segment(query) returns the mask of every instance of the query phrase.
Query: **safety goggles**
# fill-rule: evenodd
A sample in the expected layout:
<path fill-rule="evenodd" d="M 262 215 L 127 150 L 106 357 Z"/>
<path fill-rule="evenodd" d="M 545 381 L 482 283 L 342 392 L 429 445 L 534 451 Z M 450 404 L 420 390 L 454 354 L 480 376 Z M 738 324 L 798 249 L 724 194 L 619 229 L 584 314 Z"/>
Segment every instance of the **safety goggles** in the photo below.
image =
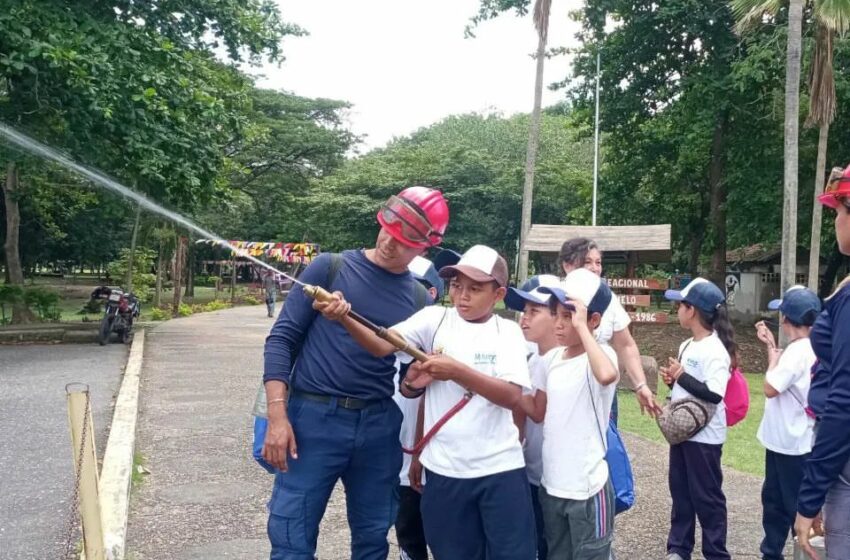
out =
<path fill-rule="evenodd" d="M 396 196 L 392 196 L 380 207 L 381 217 L 387 226 L 398 227 L 402 236 L 412 242 L 433 244 L 433 237 L 443 237 L 440 233 L 432 229 L 430 224 L 419 208 Z"/>
<path fill-rule="evenodd" d="M 824 193 L 817 198 L 823 204 L 831 208 L 836 209 L 843 205 L 846 208 L 850 209 L 850 187 L 846 184 L 850 183 L 850 177 L 838 176 L 831 177 L 824 190 Z"/>

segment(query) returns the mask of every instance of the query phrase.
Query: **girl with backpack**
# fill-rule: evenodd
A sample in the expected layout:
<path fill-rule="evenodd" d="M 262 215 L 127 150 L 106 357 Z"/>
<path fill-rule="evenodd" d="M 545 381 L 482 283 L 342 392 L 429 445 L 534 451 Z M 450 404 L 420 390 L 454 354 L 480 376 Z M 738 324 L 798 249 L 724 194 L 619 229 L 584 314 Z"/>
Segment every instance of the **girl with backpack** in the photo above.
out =
<path fill-rule="evenodd" d="M 692 333 L 692 337 L 681 344 L 678 359 L 669 358 L 669 366 L 660 368 L 665 382 L 671 387 L 671 402 L 694 398 L 708 404 L 714 411 L 703 427 L 687 440 L 670 447 L 668 480 L 672 500 L 671 525 L 667 543 L 667 560 L 689 560 L 695 546 L 695 527 L 697 517 L 702 528 L 702 552 L 706 560 L 727 560 L 732 558 L 726 548 L 727 520 L 726 499 L 722 489 L 721 455 L 727 428 L 726 409 L 723 401 L 733 368 L 737 366 L 737 347 L 725 304 L 725 296 L 717 286 L 703 278 L 696 278 L 681 291 L 667 290 L 664 297 L 678 303 L 677 315 L 681 326 Z"/>

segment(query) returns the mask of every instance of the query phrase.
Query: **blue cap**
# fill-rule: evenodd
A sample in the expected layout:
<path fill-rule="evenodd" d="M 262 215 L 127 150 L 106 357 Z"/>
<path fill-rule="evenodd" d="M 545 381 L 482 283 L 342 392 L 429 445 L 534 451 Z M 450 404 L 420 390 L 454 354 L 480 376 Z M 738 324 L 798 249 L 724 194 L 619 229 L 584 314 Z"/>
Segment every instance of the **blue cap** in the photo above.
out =
<path fill-rule="evenodd" d="M 437 292 L 436 300 L 442 299 L 444 291 L 444 284 L 432 262 L 420 256 L 416 256 L 408 266 L 408 268 L 416 280 L 423 284 L 426 288 L 435 287 Z"/>
<path fill-rule="evenodd" d="M 779 310 L 788 320 L 797 325 L 808 326 L 813 325 L 817 317 L 821 311 L 821 304 L 820 300 L 816 294 L 803 286 L 797 285 L 789 288 L 781 299 L 777 299 L 773 300 L 768 303 L 768 308 L 772 310 Z"/>
<path fill-rule="evenodd" d="M 604 314 L 613 298 L 612 292 L 604 280 L 592 272 L 584 268 L 580 268 L 569 272 L 560 287 L 553 287 L 545 286 L 538 288 L 540 292 L 551 294 L 550 301 L 554 300 L 568 309 L 572 310 L 576 309 L 570 301 L 574 300 L 581 301 L 587 308 L 589 314 L 597 313 Z"/>
<path fill-rule="evenodd" d="M 555 275 L 538 275 L 530 278 L 519 288 L 512 287 L 508 289 L 504 299 L 507 308 L 517 311 L 523 311 L 526 303 L 528 302 L 540 305 L 548 305 L 550 294 L 541 291 L 540 287 L 556 287 L 560 285 L 560 281 Z"/>
<path fill-rule="evenodd" d="M 450 266 L 458 264 L 462 256 L 462 255 L 450 249 L 441 249 L 433 259 L 434 266 L 438 272 L 439 271 L 446 266 Z"/>
<path fill-rule="evenodd" d="M 716 285 L 702 277 L 695 278 L 681 290 L 666 290 L 664 295 L 666 299 L 674 301 L 681 301 L 689 304 L 697 308 L 710 315 L 712 315 L 725 303 L 726 299 L 723 293 Z"/>

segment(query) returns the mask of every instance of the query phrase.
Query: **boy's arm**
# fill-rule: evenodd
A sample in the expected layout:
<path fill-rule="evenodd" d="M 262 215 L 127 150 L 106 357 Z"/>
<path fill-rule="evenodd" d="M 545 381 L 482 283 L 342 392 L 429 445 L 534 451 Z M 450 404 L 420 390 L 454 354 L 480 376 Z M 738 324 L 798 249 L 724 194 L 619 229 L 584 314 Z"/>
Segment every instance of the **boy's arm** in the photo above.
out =
<path fill-rule="evenodd" d="M 422 366 L 423 371 L 438 380 L 452 380 L 474 393 L 478 394 L 497 405 L 510 409 L 516 408 L 522 394 L 522 388 L 518 385 L 484 374 L 446 355 L 436 355 L 429 358 Z"/>
<path fill-rule="evenodd" d="M 519 408 L 523 414 L 536 423 L 541 423 L 544 421 L 547 407 L 547 397 L 545 391 L 538 389 L 533 395 L 527 394 L 522 396 L 519 403 Z"/>
<path fill-rule="evenodd" d="M 525 439 L 525 423 L 527 417 L 525 413 L 522 409 L 522 398 L 520 403 L 517 407 L 512 410 L 512 415 L 513 421 L 518 430 L 519 437 L 519 441 L 522 443 Z M 523 398 L 524 400 L 525 396 L 524 394 Z"/>
<path fill-rule="evenodd" d="M 611 360 L 605 353 L 594 337 L 587 323 L 587 311 L 585 306 L 578 301 L 570 301 L 575 307 L 572 317 L 573 325 L 580 337 L 584 349 L 588 356 L 589 364 L 595 378 L 601 385 L 606 386 L 616 382 L 618 378 L 618 373 L 616 368 Z"/>

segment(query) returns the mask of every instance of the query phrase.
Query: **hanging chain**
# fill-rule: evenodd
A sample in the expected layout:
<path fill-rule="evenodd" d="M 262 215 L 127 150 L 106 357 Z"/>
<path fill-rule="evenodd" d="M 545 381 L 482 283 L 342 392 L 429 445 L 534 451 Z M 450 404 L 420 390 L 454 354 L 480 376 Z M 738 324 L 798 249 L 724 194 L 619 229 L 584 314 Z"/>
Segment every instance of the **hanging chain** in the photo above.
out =
<path fill-rule="evenodd" d="M 88 434 L 89 419 L 91 410 L 90 405 L 90 393 L 87 389 L 85 392 L 86 398 L 80 446 L 76 464 L 76 471 L 72 499 L 70 503 L 70 508 L 64 542 L 62 560 L 72 560 L 77 556 L 73 540 L 74 535 L 79 524 L 80 515 L 79 508 L 79 496 L 82 468 L 85 447 Z"/>

